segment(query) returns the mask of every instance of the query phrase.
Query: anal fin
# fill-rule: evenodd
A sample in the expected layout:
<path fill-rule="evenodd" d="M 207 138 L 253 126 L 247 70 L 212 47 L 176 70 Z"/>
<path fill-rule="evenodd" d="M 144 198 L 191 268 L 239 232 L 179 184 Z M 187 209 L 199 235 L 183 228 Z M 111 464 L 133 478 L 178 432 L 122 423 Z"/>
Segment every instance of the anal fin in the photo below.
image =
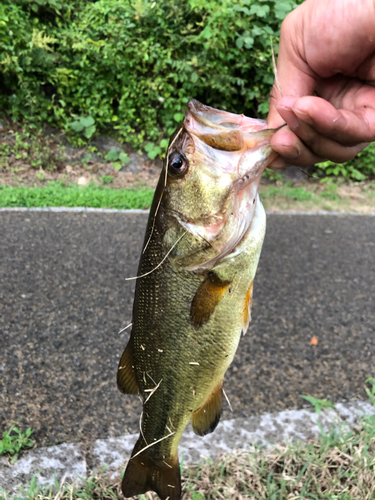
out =
<path fill-rule="evenodd" d="M 118 367 L 117 378 L 117 383 L 119 390 L 125 394 L 139 394 L 139 390 L 136 379 L 135 374 L 131 342 L 130 339 L 123 353 Z"/>
<path fill-rule="evenodd" d="M 190 312 L 191 320 L 193 326 L 199 327 L 208 321 L 229 287 L 230 283 L 229 281 L 222 281 L 211 271 L 208 276 L 198 289 L 193 299 Z"/>
<path fill-rule="evenodd" d="M 148 449 L 136 456 L 135 456 L 145 445 L 144 441 L 141 437 L 136 444 L 132 454 L 133 458 L 129 460 L 122 483 L 122 492 L 126 498 L 143 494 L 150 490 L 156 492 L 162 500 L 180 500 L 181 496 L 181 479 L 179 462 L 177 454 L 173 459 L 167 458 L 163 460 L 159 460 L 153 459 Z"/>
<path fill-rule="evenodd" d="M 196 434 L 203 436 L 214 431 L 219 422 L 222 410 L 222 397 L 223 399 L 222 380 L 214 390 L 203 406 L 193 413 L 191 422 L 193 430 Z"/>

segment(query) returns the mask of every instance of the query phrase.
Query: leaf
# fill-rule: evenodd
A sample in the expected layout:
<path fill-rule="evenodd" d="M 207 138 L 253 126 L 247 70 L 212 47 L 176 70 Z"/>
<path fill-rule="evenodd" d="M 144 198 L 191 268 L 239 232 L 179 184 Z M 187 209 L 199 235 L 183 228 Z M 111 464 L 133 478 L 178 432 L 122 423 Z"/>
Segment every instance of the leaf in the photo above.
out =
<path fill-rule="evenodd" d="M 259 17 L 265 17 L 269 14 L 270 10 L 269 6 L 267 5 L 262 5 L 264 6 L 257 4 L 253 4 L 250 9 L 250 15 L 254 14 Z"/>
<path fill-rule="evenodd" d="M 174 120 L 179 123 L 180 122 L 182 121 L 184 117 L 184 113 L 175 113 L 173 116 Z"/>
<path fill-rule="evenodd" d="M 131 161 L 129 157 L 125 152 L 121 152 L 119 155 L 119 159 L 121 162 L 126 164 L 130 162 Z"/>
<path fill-rule="evenodd" d="M 117 150 L 113 149 L 112 149 L 106 154 L 105 159 L 105 160 L 110 162 L 117 161 L 119 158 L 119 154 Z"/>
<path fill-rule="evenodd" d="M 93 126 L 95 122 L 94 118 L 90 116 L 86 116 L 88 117 L 81 117 L 80 120 L 81 124 L 85 127 L 83 128 L 88 128 Z"/>
<path fill-rule="evenodd" d="M 212 31 L 210 26 L 206 26 L 202 32 L 201 33 L 201 37 L 206 39 L 210 39 L 212 35 Z"/>
<path fill-rule="evenodd" d="M 196 83 L 198 81 L 199 77 L 199 75 L 195 72 L 193 72 L 191 76 L 191 79 L 192 83 Z"/>
<path fill-rule="evenodd" d="M 236 46 L 240 49 L 242 49 L 244 42 L 244 41 L 242 37 L 238 37 L 236 40 Z"/>
<path fill-rule="evenodd" d="M 167 148 L 167 147 L 169 143 L 170 142 L 166 139 L 162 139 L 160 143 L 160 148 L 162 149 Z"/>
<path fill-rule="evenodd" d="M 152 160 L 154 160 L 161 152 L 161 148 L 157 146 L 155 146 L 153 150 L 149 152 L 148 153 L 148 157 Z"/>
<path fill-rule="evenodd" d="M 283 20 L 286 16 L 293 8 L 294 6 L 292 1 L 286 0 L 278 0 L 278 1 L 275 5 L 275 15 L 278 19 Z"/>
<path fill-rule="evenodd" d="M 117 171 L 121 170 L 121 169 L 123 165 L 121 162 L 117 161 L 116 161 L 112 163 L 112 167 Z"/>
<path fill-rule="evenodd" d="M 322 409 L 335 409 L 331 401 L 330 401 L 326 399 L 321 399 L 315 398 L 311 396 L 300 395 L 300 397 L 306 400 L 312 404 L 317 414 L 321 413 Z"/>
<path fill-rule="evenodd" d="M 262 102 L 264 103 L 259 104 L 258 109 L 259 113 L 263 114 L 261 115 L 266 115 L 268 113 L 269 109 L 269 102 L 267 101 Z"/>
<path fill-rule="evenodd" d="M 96 130 L 95 124 L 91 126 L 87 127 L 84 133 L 85 137 L 88 139 L 90 139 L 95 132 Z"/>
<path fill-rule="evenodd" d="M 76 132 L 81 132 L 85 128 L 81 121 L 73 121 L 75 122 L 68 123 L 68 126 L 74 130 Z"/>
<path fill-rule="evenodd" d="M 245 36 L 247 37 L 243 38 L 243 41 L 246 49 L 251 49 L 254 43 L 254 38 L 253 38 L 249 36 Z"/>

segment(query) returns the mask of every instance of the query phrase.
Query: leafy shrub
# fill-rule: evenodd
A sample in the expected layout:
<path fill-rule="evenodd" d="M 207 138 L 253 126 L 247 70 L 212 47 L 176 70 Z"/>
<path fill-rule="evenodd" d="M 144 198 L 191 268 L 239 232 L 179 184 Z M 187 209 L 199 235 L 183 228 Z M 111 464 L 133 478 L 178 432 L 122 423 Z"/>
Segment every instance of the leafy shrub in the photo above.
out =
<path fill-rule="evenodd" d="M 77 142 L 89 140 L 98 132 L 111 132 L 115 129 L 120 138 L 138 148 L 145 148 L 151 160 L 164 151 L 165 138 L 171 134 L 183 116 L 188 100 L 193 97 L 211 106 L 253 116 L 264 116 L 268 110 L 268 97 L 273 81 L 271 54 L 271 39 L 277 49 L 280 25 L 287 13 L 303 0 L 139 0 L 103 0 L 82 2 L 78 0 L 3 0 L 0 5 L 0 42 L 2 49 L 0 57 L 0 107 L 15 121 L 23 120 L 36 128 L 42 122 L 48 122 L 72 134 Z M 340 165 L 329 162 L 320 165 L 322 175 L 341 175 L 359 181 L 375 174 L 375 146 L 372 145 L 350 162 Z"/>
<path fill-rule="evenodd" d="M 267 113 L 268 97 L 273 80 L 270 45 L 273 36 L 276 44 L 282 19 L 300 0 L 190 0 L 100 0 L 96 2 L 87 2 L 52 0 L 4 0 L 0 8 L 0 40 L 3 47 L 1 84 L 7 90 L 0 98 L 0 104 L 14 119 L 47 120 L 68 130 L 88 117 L 94 122 L 83 129 L 87 139 L 97 130 L 109 130 L 114 127 L 125 140 L 138 147 L 147 140 L 159 144 L 162 136 L 171 134 L 182 117 L 188 101 L 192 96 L 212 106 L 253 115 Z"/>
<path fill-rule="evenodd" d="M 324 171 L 324 175 L 331 176 L 341 176 L 354 181 L 364 181 L 367 177 L 374 178 L 375 176 L 375 143 L 372 143 L 365 149 L 358 154 L 354 159 L 342 164 L 338 164 L 329 161 L 319 164 L 318 167 Z"/>

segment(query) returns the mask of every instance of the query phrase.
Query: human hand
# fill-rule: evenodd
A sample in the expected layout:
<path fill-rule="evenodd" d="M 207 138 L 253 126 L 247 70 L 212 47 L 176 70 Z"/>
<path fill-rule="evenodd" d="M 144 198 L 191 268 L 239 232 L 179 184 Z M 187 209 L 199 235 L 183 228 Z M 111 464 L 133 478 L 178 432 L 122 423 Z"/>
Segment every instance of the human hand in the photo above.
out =
<path fill-rule="evenodd" d="M 274 168 L 283 168 L 288 165 L 306 166 L 328 160 L 339 163 L 350 160 L 369 143 L 375 140 L 375 2 L 371 0 L 307 0 L 289 14 L 282 24 L 277 68 L 279 81 L 284 97 L 282 98 L 275 82 L 271 95 L 269 115 L 267 119 L 268 127 L 275 128 L 286 122 L 288 126 L 280 129 L 272 138 L 271 145 L 280 155 L 269 167 Z"/>

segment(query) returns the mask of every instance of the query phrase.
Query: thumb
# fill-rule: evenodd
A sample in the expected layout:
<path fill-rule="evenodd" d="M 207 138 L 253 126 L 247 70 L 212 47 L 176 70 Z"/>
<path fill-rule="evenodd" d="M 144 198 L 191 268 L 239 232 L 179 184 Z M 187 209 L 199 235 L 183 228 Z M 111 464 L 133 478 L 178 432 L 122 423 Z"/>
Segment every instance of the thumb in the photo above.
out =
<path fill-rule="evenodd" d="M 269 128 L 275 128 L 285 123 L 277 111 L 276 106 L 283 97 L 301 97 L 313 94 L 318 77 L 306 62 L 302 56 L 304 52 L 303 31 L 303 5 L 290 13 L 283 22 L 281 28 L 278 60 L 277 67 L 277 74 L 270 97 L 270 105 L 267 123 Z"/>

